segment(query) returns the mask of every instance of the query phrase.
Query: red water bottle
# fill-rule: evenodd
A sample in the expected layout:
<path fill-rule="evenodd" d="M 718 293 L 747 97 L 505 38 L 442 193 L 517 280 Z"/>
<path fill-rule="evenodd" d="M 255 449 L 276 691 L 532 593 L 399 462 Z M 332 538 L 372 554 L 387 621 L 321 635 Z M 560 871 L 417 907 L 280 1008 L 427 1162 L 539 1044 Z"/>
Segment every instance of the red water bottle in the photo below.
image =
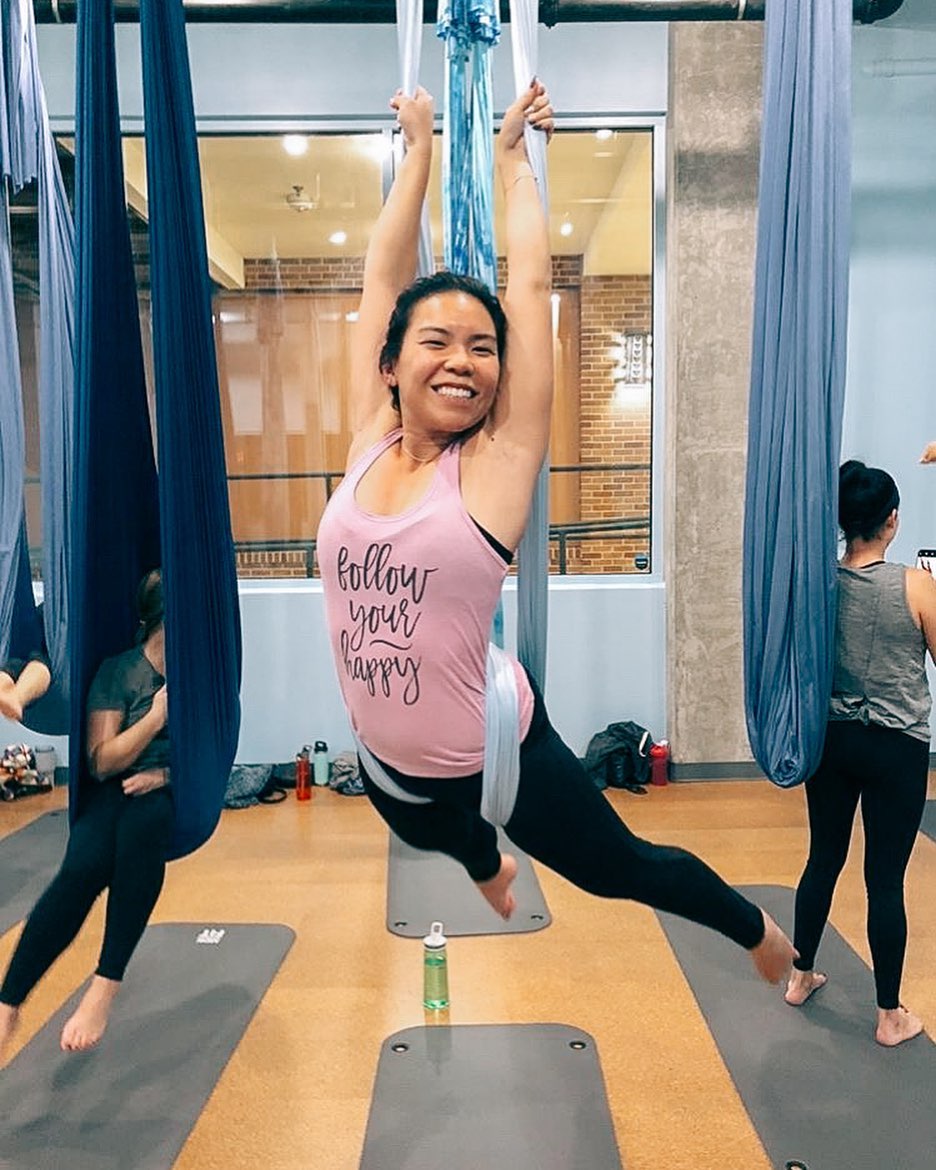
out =
<path fill-rule="evenodd" d="M 653 745 L 650 750 L 651 766 L 651 784 L 655 786 L 665 786 L 668 782 L 669 763 L 670 757 L 668 742 L 664 740 Z"/>
<path fill-rule="evenodd" d="M 311 799 L 311 772 L 310 749 L 308 744 L 296 756 L 295 776 L 296 780 L 296 800 L 301 801 L 307 801 Z"/>

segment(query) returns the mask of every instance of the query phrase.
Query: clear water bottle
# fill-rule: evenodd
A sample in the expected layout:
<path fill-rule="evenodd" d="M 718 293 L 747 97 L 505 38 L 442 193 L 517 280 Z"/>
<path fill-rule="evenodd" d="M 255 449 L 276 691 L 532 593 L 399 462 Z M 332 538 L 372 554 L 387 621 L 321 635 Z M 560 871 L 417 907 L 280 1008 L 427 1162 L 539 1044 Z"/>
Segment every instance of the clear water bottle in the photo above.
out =
<path fill-rule="evenodd" d="M 313 769 L 314 785 L 319 786 L 327 786 L 329 781 L 328 744 L 324 741 L 315 741 L 313 755 Z"/>
<path fill-rule="evenodd" d="M 423 971 L 423 1003 L 426 1010 L 441 1011 L 449 1007 L 446 939 L 443 934 L 443 925 L 440 921 L 431 924 L 430 934 L 423 939 L 424 950 Z"/>

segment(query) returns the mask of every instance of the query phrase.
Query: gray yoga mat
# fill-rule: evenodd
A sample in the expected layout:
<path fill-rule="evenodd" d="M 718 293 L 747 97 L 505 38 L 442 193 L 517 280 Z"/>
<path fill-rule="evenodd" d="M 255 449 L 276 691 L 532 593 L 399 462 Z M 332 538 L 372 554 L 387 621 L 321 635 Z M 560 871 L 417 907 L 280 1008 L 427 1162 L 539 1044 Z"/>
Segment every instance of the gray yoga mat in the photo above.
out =
<path fill-rule="evenodd" d="M 488 1167 L 515 1170 L 622 1170 L 594 1039 L 578 1029 L 556 1024 L 436 1026 L 410 1028 L 390 1036 L 382 1046 L 359 1170 L 480 1170 Z"/>
<path fill-rule="evenodd" d="M 25 918 L 58 869 L 64 855 L 68 832 L 68 816 L 66 811 L 57 810 L 42 815 L 22 828 L 0 839 L 0 935 Z"/>
<path fill-rule="evenodd" d="M 58 1046 L 61 1027 L 80 999 L 78 992 L 13 1060 L 0 1077 L 0 1167 L 4 1170 L 169 1170 L 291 945 L 294 933 L 284 925 L 222 925 L 174 924 L 147 928 L 114 1006 L 109 1027 L 97 1049 L 78 1054 L 62 1053 Z"/>
<path fill-rule="evenodd" d="M 745 1106 L 774 1166 L 799 1161 L 811 1170 L 841 1170 L 862 1167 L 896 1170 L 932 1170 L 936 1156 L 936 1048 L 926 1035 L 891 1050 L 874 1043 L 875 1003 L 873 978 L 870 970 L 829 923 L 825 930 L 815 966 L 829 975 L 829 982 L 799 1009 L 785 1004 L 781 991 L 759 982 L 743 952 L 719 935 L 667 914 L 658 915 Z M 788 932 L 791 926 L 794 892 L 781 886 L 745 887 L 741 892 L 765 908 Z"/>
<path fill-rule="evenodd" d="M 403 937 L 422 937 L 428 934 L 432 921 L 442 921 L 449 937 L 529 932 L 542 929 L 550 924 L 551 916 L 529 857 L 519 850 L 499 831 L 499 847 L 515 856 L 518 863 L 518 874 L 513 887 L 518 908 L 506 922 L 488 904 L 461 865 L 445 855 L 419 851 L 406 844 L 391 832 L 388 865 L 387 904 L 387 927 L 390 932 Z"/>
<path fill-rule="evenodd" d="M 926 800 L 920 830 L 932 840 L 936 842 L 936 800 Z"/>

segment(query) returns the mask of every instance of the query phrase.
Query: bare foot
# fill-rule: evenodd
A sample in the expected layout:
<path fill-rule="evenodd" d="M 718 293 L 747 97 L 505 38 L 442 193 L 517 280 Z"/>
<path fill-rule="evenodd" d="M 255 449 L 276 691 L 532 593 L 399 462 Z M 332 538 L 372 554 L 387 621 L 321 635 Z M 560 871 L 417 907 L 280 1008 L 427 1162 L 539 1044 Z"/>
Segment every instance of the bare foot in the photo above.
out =
<path fill-rule="evenodd" d="M 796 953 L 791 942 L 770 915 L 762 910 L 765 927 L 765 934 L 761 942 L 750 951 L 755 967 L 762 978 L 773 984 L 779 983 L 789 972 Z"/>
<path fill-rule="evenodd" d="M 4 673 L 0 677 L 0 714 L 15 722 L 20 722 L 23 714 L 23 706 L 18 696 L 14 682 L 10 676 Z"/>
<path fill-rule="evenodd" d="M 923 1030 L 923 1024 L 920 1019 L 901 1006 L 896 1009 L 878 1009 L 875 1037 L 877 1043 L 887 1047 L 894 1047 L 921 1034 Z"/>
<path fill-rule="evenodd" d="M 0 1062 L 4 1061 L 8 1045 L 14 1034 L 19 1021 L 19 1009 L 0 1002 Z"/>
<path fill-rule="evenodd" d="M 489 903 L 505 920 L 510 918 L 516 907 L 516 899 L 510 888 L 516 877 L 518 868 L 516 860 L 511 854 L 501 854 L 501 863 L 499 871 L 495 877 L 487 881 L 477 883 L 479 889 Z"/>
<path fill-rule="evenodd" d="M 76 1010 L 63 1027 L 60 1044 L 63 1051 L 84 1051 L 96 1045 L 105 1031 L 113 1001 L 120 987 L 120 983 L 95 975 L 88 989 Z"/>
<path fill-rule="evenodd" d="M 793 968 L 790 974 L 784 998 L 787 1003 L 793 1006 L 802 1006 L 814 992 L 818 990 L 827 983 L 828 979 L 826 974 L 814 971 L 803 971 Z"/>

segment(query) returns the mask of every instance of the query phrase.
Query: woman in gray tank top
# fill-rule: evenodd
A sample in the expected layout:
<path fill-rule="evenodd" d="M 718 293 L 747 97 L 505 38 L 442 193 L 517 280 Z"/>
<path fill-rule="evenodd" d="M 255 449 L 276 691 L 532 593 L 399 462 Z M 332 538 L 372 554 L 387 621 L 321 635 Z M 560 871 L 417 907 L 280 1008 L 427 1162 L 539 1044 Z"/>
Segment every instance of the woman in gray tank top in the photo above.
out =
<path fill-rule="evenodd" d="M 827 975 L 814 970 L 814 960 L 839 875 L 846 859 L 857 805 L 861 802 L 865 839 L 865 874 L 868 902 L 868 933 L 877 994 L 876 1041 L 892 1047 L 920 1034 L 923 1023 L 900 1004 L 899 994 L 907 934 L 903 882 L 926 799 L 929 756 L 931 698 L 925 668 L 926 648 L 936 658 L 936 581 L 925 571 L 885 561 L 885 554 L 898 529 L 899 492 L 887 472 L 851 460 L 840 469 L 839 522 L 847 544 L 840 566 L 834 678 L 824 752 L 817 772 L 805 783 L 810 827 L 810 853 L 796 893 L 794 944 L 799 953 L 786 992 L 786 1002 L 798 1007 L 827 981 Z"/>

